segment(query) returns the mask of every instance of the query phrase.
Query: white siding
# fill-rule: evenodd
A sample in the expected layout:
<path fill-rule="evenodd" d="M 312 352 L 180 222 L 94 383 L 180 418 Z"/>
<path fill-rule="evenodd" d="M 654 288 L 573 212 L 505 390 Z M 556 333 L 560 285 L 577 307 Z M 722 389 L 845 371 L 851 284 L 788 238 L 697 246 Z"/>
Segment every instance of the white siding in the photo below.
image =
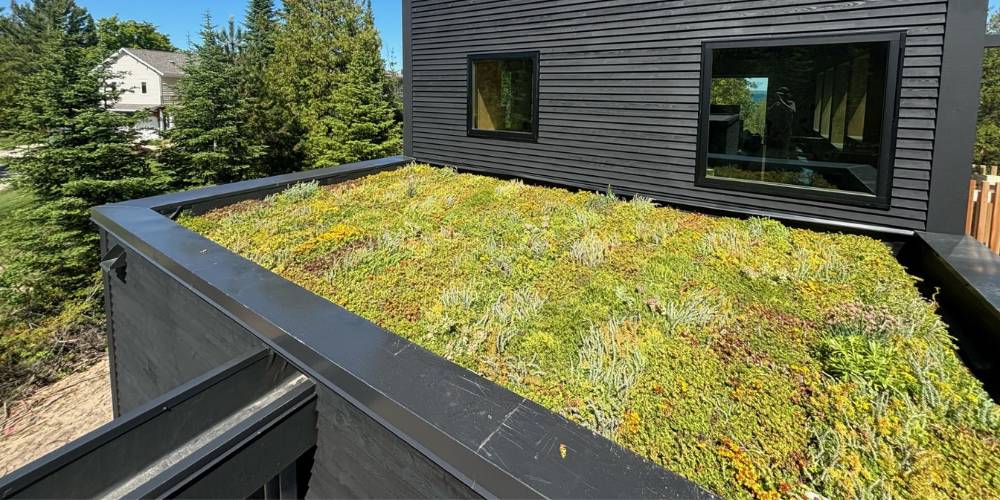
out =
<path fill-rule="evenodd" d="M 161 79 L 160 75 L 138 60 L 126 53 L 121 56 L 111 66 L 110 71 L 121 76 L 117 79 L 117 86 L 124 91 L 116 107 L 120 107 L 132 109 L 137 105 L 147 106 L 151 108 L 158 107 L 163 104 L 162 100 Z M 141 93 L 142 81 L 146 83 L 146 94 Z"/>

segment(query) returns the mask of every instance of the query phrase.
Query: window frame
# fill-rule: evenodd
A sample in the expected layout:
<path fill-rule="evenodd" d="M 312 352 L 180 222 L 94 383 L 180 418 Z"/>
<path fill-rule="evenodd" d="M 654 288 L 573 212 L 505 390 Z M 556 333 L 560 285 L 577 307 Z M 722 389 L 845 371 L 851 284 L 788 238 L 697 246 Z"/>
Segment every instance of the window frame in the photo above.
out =
<path fill-rule="evenodd" d="M 899 99 L 902 83 L 902 72 L 906 35 L 905 31 L 883 31 L 854 34 L 846 34 L 744 39 L 702 42 L 702 71 L 699 92 L 699 109 L 696 163 L 695 186 L 777 196 L 796 199 L 831 202 L 840 204 L 882 209 L 890 208 L 899 112 Z M 888 42 L 886 81 L 883 91 L 882 129 L 880 139 L 879 164 L 875 196 L 871 196 L 847 191 L 829 191 L 791 185 L 771 184 L 708 176 L 707 172 L 713 59 L 713 51 L 717 49 L 772 47 L 811 45 L 834 45 L 867 42 Z"/>
<path fill-rule="evenodd" d="M 540 51 L 520 51 L 518 52 L 486 53 L 468 54 L 467 59 L 467 117 L 466 121 L 468 137 L 488 138 L 529 142 L 537 142 L 539 130 L 539 91 Z M 474 90 L 474 65 L 476 61 L 487 60 L 514 60 L 518 59 L 532 59 L 533 70 L 532 87 L 532 115 L 531 120 L 532 132 L 523 132 L 492 130 L 485 130 L 474 128 L 473 120 Z"/>
<path fill-rule="evenodd" d="M 143 94 L 147 94 L 147 83 L 146 81 L 142 81 L 141 84 L 141 93 Z"/>

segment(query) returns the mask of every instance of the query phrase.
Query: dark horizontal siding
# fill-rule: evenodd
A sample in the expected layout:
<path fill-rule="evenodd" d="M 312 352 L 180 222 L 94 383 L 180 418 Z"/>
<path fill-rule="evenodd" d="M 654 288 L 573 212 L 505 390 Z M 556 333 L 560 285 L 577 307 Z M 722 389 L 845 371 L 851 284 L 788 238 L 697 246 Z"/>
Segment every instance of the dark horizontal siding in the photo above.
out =
<path fill-rule="evenodd" d="M 662 1 L 626 0 L 513 0 L 501 1 L 411 0 L 410 48 L 412 153 L 417 159 L 586 187 L 612 187 L 678 203 L 714 204 L 725 208 L 771 210 L 794 215 L 922 230 L 926 216 L 947 0 L 684 0 Z M 890 209 L 882 210 L 694 187 L 702 41 L 734 38 L 832 34 L 904 29 L 907 33 Z M 539 142 L 519 143 L 466 136 L 466 58 L 467 54 L 517 50 L 540 50 Z"/>

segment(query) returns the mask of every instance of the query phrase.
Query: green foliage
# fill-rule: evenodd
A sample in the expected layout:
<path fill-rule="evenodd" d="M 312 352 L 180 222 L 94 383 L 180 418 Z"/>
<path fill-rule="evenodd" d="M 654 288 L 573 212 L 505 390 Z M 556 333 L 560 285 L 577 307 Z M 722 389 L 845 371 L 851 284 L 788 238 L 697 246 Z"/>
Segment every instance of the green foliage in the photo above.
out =
<path fill-rule="evenodd" d="M 123 200 L 137 193 L 150 193 L 158 188 L 144 159 L 134 148 L 134 134 L 127 129 L 129 122 L 125 116 L 107 111 L 105 107 L 119 96 L 104 84 L 110 76 L 91 49 L 93 38 L 93 24 L 88 18 L 62 32 L 52 33 L 44 43 L 36 71 L 26 78 L 19 123 L 24 133 L 37 133 L 42 142 L 40 146 L 29 150 L 25 156 L 12 162 L 11 167 L 18 174 L 17 183 L 40 197 L 43 202 L 60 204 L 54 211 L 65 210 L 71 205 L 90 206 Z M 84 225 L 78 220 L 65 220 L 60 223 L 68 229 L 80 229 Z"/>
<path fill-rule="evenodd" d="M 86 362 L 103 349 L 100 306 L 92 281 L 85 279 L 72 283 L 65 283 L 66 274 L 58 271 L 66 266 L 66 261 L 74 259 L 71 248 L 79 248 L 75 240 L 60 248 L 54 242 L 62 238 L 62 228 L 34 219 L 36 198 L 24 191 L 7 189 L 0 191 L 0 217 L 5 223 L 0 226 L 0 306 L 0 400 L 6 401 L 16 397 L 29 387 L 44 384 Z M 46 248 L 33 248 L 38 243 L 45 244 Z M 82 273 L 90 273 L 93 269 L 81 269 Z M 46 263 L 37 261 L 48 256 Z"/>
<path fill-rule="evenodd" d="M 65 303 L 58 313 L 36 319 L 0 322 L 0 401 L 6 402 L 19 398 L 31 389 L 45 385 L 81 367 L 88 366 L 104 353 L 105 347 L 99 283 L 89 288 L 89 294 Z"/>
<path fill-rule="evenodd" d="M 45 56 L 55 48 L 62 48 L 63 44 L 68 51 L 76 54 L 95 45 L 97 40 L 93 21 L 86 10 L 76 5 L 73 0 L 37 0 L 23 3 L 11 2 L 9 16 L 0 17 L 0 50 L 4 55 L 0 64 L 3 70 L 0 80 L 0 130 L 17 133 L 19 142 L 29 142 L 46 133 L 34 119 L 34 101 L 31 96 L 38 91 L 33 86 L 40 82 L 54 85 L 59 82 L 48 83 L 38 77 L 40 71 L 51 70 L 50 61 L 46 61 Z"/>
<path fill-rule="evenodd" d="M 713 78 L 711 92 L 713 104 L 734 105 L 739 105 L 744 129 L 752 133 L 763 135 L 765 131 L 766 117 L 766 102 L 754 102 L 751 90 L 751 82 L 743 78 Z"/>
<path fill-rule="evenodd" d="M 301 168 L 303 157 L 296 149 L 296 144 L 301 133 L 288 105 L 282 99 L 272 80 L 267 77 L 274 53 L 277 34 L 279 28 L 272 0 L 251 0 L 244 23 L 243 44 L 237 62 L 241 76 L 238 89 L 243 119 L 246 124 L 245 131 L 252 141 L 263 145 L 266 149 L 260 160 L 260 171 L 270 175 L 281 174 Z"/>
<path fill-rule="evenodd" d="M 167 51 L 177 51 L 170 41 L 168 36 L 157 31 L 156 26 L 149 22 L 143 22 L 132 20 L 120 20 L 116 15 L 111 17 L 99 19 L 96 26 L 97 30 L 97 48 L 99 57 L 107 57 L 121 48 L 134 48 Z"/>
<path fill-rule="evenodd" d="M 98 259 L 97 234 L 87 218 L 89 207 L 152 194 L 162 189 L 162 182 L 137 150 L 127 117 L 106 110 L 119 96 L 105 84 L 110 76 L 95 48 L 97 42 L 96 29 L 88 14 L 70 1 L 41 1 L 20 9 L 21 20 L 15 23 L 20 43 L 34 51 L 29 70 L 21 76 L 16 122 L 18 138 L 34 142 L 23 157 L 10 161 L 18 194 L 30 197 L 31 203 L 5 207 L 0 238 L 0 372 L 0 395 L 7 397 L 26 382 L 50 380 L 78 361 L 100 350 L 98 297 L 93 293 L 93 275 Z"/>
<path fill-rule="evenodd" d="M 388 87 L 383 62 L 380 55 L 380 38 L 374 26 L 374 18 L 369 5 L 361 17 L 359 30 L 353 37 L 350 49 L 350 59 L 325 108 L 311 125 L 311 133 L 307 137 L 305 151 L 313 166 L 317 168 L 389 156 L 400 153 L 402 149 L 401 127 L 387 91 Z"/>
<path fill-rule="evenodd" d="M 622 201 L 611 196 L 538 187 L 414 165 L 339 186 L 306 185 L 265 200 L 246 202 L 181 222 L 225 246 L 352 311 L 589 428 L 727 498 L 827 497 L 988 498 L 1000 496 L 1000 410 L 958 358 L 946 327 L 884 244 L 866 237 L 792 229 L 766 219 L 734 220 L 656 208 L 645 199 Z"/>
<path fill-rule="evenodd" d="M 1000 49 L 986 49 L 984 54 L 978 122 L 974 158 L 974 163 L 992 165 L 1000 163 Z M 1000 10 L 991 15 L 988 28 L 989 33 L 1000 33 Z"/>
<path fill-rule="evenodd" d="M 160 160 L 172 179 L 172 186 L 178 188 L 187 186 L 225 183 L 255 177 L 261 175 L 260 159 L 265 149 L 247 130 L 239 93 L 233 91 L 240 88 L 241 76 L 236 56 L 226 49 L 223 37 L 215 28 L 210 17 L 207 13 L 200 35 L 201 39 L 185 69 L 186 75 L 177 86 L 178 102 L 167 111 L 173 116 L 175 126 L 166 134 L 167 146 L 163 149 Z"/>
<path fill-rule="evenodd" d="M 304 154 L 307 167 L 330 166 L 344 162 L 375 158 L 397 153 L 402 148 L 398 108 L 395 104 L 392 83 L 385 75 L 383 62 L 380 56 L 380 39 L 373 22 L 370 5 L 362 6 L 351 0 L 291 0 L 284 3 L 283 22 L 276 38 L 274 56 L 267 75 L 281 101 L 286 104 L 303 135 L 295 148 Z"/>

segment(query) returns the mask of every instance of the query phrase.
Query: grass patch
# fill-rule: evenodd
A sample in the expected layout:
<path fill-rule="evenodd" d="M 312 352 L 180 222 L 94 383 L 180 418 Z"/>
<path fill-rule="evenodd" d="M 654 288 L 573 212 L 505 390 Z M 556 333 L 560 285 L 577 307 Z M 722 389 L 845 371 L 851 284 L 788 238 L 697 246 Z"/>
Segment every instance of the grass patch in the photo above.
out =
<path fill-rule="evenodd" d="M 645 199 L 622 201 L 609 196 L 539 187 L 414 165 L 334 187 L 304 186 L 264 200 L 245 202 L 197 217 L 183 216 L 182 223 L 287 278 L 447 358 L 545 406 L 728 498 L 769 498 L 817 493 L 830 497 L 997 497 L 1000 493 L 1000 410 L 959 360 L 944 324 L 885 246 L 871 238 L 791 229 L 771 220 L 718 218 L 657 207 Z"/>
<path fill-rule="evenodd" d="M 43 314 L 34 313 L 7 301 L 11 288 L 30 287 L 30 281 L 7 280 L 6 271 L 15 266 L 19 251 L 10 244 L 26 223 L 17 211 L 30 208 L 35 200 L 31 195 L 15 189 L 0 190 L 0 256 L 0 400 L 4 403 L 23 396 L 34 389 L 48 384 L 91 363 L 104 353 L 105 343 L 103 333 L 103 315 L 100 302 L 100 285 L 96 283 L 77 294 L 73 294 L 65 302 L 50 308 Z"/>

